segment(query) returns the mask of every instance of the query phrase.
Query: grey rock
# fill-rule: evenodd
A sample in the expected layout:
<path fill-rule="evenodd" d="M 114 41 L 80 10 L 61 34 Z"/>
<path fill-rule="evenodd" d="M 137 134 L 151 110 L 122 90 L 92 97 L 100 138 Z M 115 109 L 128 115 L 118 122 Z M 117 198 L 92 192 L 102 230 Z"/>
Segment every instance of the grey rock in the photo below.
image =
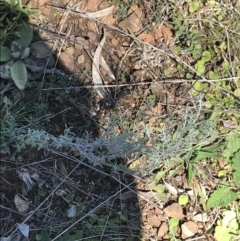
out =
<path fill-rule="evenodd" d="M 40 41 L 33 43 L 31 46 L 30 53 L 36 58 L 40 59 L 45 58 L 51 56 L 53 49 L 53 44 L 48 42 L 49 41 Z"/>

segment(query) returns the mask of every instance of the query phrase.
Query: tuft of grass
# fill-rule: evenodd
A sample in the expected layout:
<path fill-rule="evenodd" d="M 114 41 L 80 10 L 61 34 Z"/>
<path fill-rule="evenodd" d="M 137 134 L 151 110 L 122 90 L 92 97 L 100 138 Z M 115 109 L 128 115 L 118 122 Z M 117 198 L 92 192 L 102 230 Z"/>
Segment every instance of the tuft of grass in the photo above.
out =
<path fill-rule="evenodd" d="M 1 1 L 0 4 L 0 11 L 1 15 L 0 22 L 0 40 L 3 45 L 5 43 L 3 42 L 14 40 L 18 35 L 18 33 L 19 27 L 27 23 L 31 15 L 31 14 L 36 11 L 34 10 L 22 5 L 22 1 L 20 0 L 9 0 L 5 1 Z"/>

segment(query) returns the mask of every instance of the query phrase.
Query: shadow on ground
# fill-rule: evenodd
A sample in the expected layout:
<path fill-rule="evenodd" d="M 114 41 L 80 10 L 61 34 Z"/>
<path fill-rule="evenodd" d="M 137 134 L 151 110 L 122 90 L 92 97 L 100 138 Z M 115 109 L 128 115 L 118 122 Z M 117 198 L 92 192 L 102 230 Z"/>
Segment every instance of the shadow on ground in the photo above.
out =
<path fill-rule="evenodd" d="M 44 150 L 37 150 L 36 148 L 22 147 L 19 153 L 17 146 L 21 144 L 7 143 L 9 150 L 8 155 L 2 149 L 1 164 L 1 212 L 0 222 L 1 228 L 0 237 L 10 237 L 6 240 L 22 240 L 16 223 L 29 225 L 30 230 L 29 235 L 30 240 L 46 241 L 51 240 L 141 240 L 141 229 L 140 224 L 141 216 L 137 196 L 131 190 L 135 190 L 135 183 L 132 176 L 123 171 L 116 171 L 113 167 L 119 165 L 126 165 L 125 158 L 112 159 L 106 166 L 94 165 L 82 148 L 82 155 L 64 144 L 58 149 L 50 146 Z M 54 53 L 61 52 L 67 59 L 71 58 L 70 50 L 65 48 L 61 49 L 53 43 L 49 32 L 42 38 L 44 28 L 34 25 L 34 37 L 32 42 L 35 52 L 31 51 L 29 58 L 25 60 L 28 70 L 30 79 L 25 90 L 20 91 L 13 85 L 3 91 L 4 87 L 11 81 L 1 78 L 2 86 L 1 92 L 2 118 L 7 118 L 10 112 L 17 126 L 25 130 L 34 130 L 43 131 L 58 138 L 60 136 L 73 140 L 75 144 L 78 137 L 88 147 L 98 138 L 106 133 L 106 128 L 99 123 L 107 109 L 98 109 L 94 91 L 84 88 L 75 88 L 90 85 L 90 80 L 86 81 L 87 69 L 72 70 L 65 66 L 65 59 L 59 58 L 57 62 L 56 54 L 51 54 L 54 47 Z M 1 132 L 5 135 L 13 136 L 8 126 L 4 126 L 4 122 L 2 119 Z M 93 149 L 93 154 L 97 156 L 102 154 L 106 150 L 97 146 L 97 150 Z M 37 68 L 44 66 L 42 71 L 36 73 L 33 67 Z M 4 98 L 8 100 L 10 104 L 6 105 Z"/>

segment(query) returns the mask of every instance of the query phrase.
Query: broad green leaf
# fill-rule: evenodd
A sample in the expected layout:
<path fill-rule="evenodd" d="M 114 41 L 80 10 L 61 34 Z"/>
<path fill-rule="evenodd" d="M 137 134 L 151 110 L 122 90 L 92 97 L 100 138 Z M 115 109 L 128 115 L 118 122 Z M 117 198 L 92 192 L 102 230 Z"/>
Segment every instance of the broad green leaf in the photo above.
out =
<path fill-rule="evenodd" d="M 228 61 L 224 61 L 222 64 L 222 66 L 223 70 L 228 71 L 229 69 L 230 64 L 229 63 Z"/>
<path fill-rule="evenodd" d="M 234 171 L 232 177 L 233 175 L 233 182 L 235 186 L 239 187 L 240 185 L 240 172 L 238 171 Z"/>
<path fill-rule="evenodd" d="M 12 59 L 11 52 L 9 48 L 5 46 L 3 46 L 1 45 L 0 60 L 1 61 L 10 61 L 8 60 Z"/>
<path fill-rule="evenodd" d="M 227 170 L 220 170 L 218 173 L 218 177 L 226 177 L 227 173 Z"/>
<path fill-rule="evenodd" d="M 44 230 L 42 231 L 38 234 L 36 236 L 36 241 L 50 241 L 50 239 L 46 231 Z"/>
<path fill-rule="evenodd" d="M 188 195 L 183 194 L 179 196 L 178 200 L 178 204 L 181 205 L 186 205 L 188 203 L 189 199 Z"/>
<path fill-rule="evenodd" d="M 172 232 L 175 234 L 177 232 L 179 224 L 179 220 L 176 218 L 171 218 L 169 221 L 169 223 L 171 227 Z"/>
<path fill-rule="evenodd" d="M 213 104 L 211 101 L 205 101 L 204 104 L 205 107 L 209 109 L 212 108 Z"/>
<path fill-rule="evenodd" d="M 220 78 L 218 74 L 214 71 L 209 71 L 208 76 L 209 74 L 209 79 L 211 79 L 215 80 Z"/>
<path fill-rule="evenodd" d="M 21 60 L 17 60 L 11 67 L 10 70 L 11 76 L 14 82 L 19 89 L 22 90 L 24 89 L 27 81 L 27 70 L 24 64 Z"/>
<path fill-rule="evenodd" d="M 187 79 L 192 79 L 193 77 L 193 75 L 189 73 L 187 73 L 186 76 Z"/>
<path fill-rule="evenodd" d="M 172 218 L 169 220 L 169 224 L 173 227 L 178 227 L 179 223 L 179 220 L 176 218 Z"/>
<path fill-rule="evenodd" d="M 13 52 L 11 53 L 12 57 L 16 59 L 20 57 L 20 52 L 19 51 L 17 52 Z"/>
<path fill-rule="evenodd" d="M 30 50 L 30 48 L 28 47 L 24 49 L 23 49 L 21 53 L 21 59 L 23 59 L 29 56 Z"/>
<path fill-rule="evenodd" d="M 233 236 L 229 234 L 229 229 L 227 227 L 221 226 L 217 226 L 215 229 L 214 237 L 215 237 L 217 241 L 230 241 L 232 237 Z"/>
<path fill-rule="evenodd" d="M 195 49 L 200 50 L 202 50 L 202 46 L 200 44 L 196 44 L 198 45 L 195 45 Z"/>
<path fill-rule="evenodd" d="M 18 40 L 16 40 L 21 46 L 24 49 L 29 46 L 32 40 L 33 36 L 33 30 L 31 26 L 27 25 L 22 25 L 19 31 L 20 37 Z"/>
<path fill-rule="evenodd" d="M 232 160 L 231 158 L 232 164 L 232 168 L 235 170 L 240 172 L 240 150 L 237 151 L 239 152 L 234 153 Z"/>
<path fill-rule="evenodd" d="M 209 90 L 210 85 L 208 83 L 204 83 L 203 86 L 203 90 L 206 90 L 204 91 Z"/>
<path fill-rule="evenodd" d="M 202 59 L 200 59 L 204 62 L 209 62 L 207 61 L 211 60 L 211 53 L 208 51 L 203 51 L 202 55 Z"/>
<path fill-rule="evenodd" d="M 223 154 L 226 158 L 227 162 L 231 162 L 231 160 L 234 156 L 234 154 L 240 150 L 240 135 L 236 133 L 230 133 L 227 137 L 227 145 L 223 153 Z"/>
<path fill-rule="evenodd" d="M 199 91 L 199 92 L 203 90 L 203 82 L 197 81 L 196 84 L 195 82 L 193 86 L 194 90 Z"/>
<path fill-rule="evenodd" d="M 212 208 L 216 207 L 227 206 L 233 202 L 237 196 L 237 193 L 236 193 L 232 191 L 228 188 L 220 188 L 216 190 L 211 194 L 211 195 L 207 202 L 207 204 L 208 208 Z"/>
<path fill-rule="evenodd" d="M 219 47 L 221 49 L 226 49 L 227 47 L 226 42 L 222 42 Z"/>
<path fill-rule="evenodd" d="M 165 69 L 167 70 L 164 70 L 164 74 L 167 76 L 170 76 L 171 75 L 171 71 L 169 69 Z"/>
<path fill-rule="evenodd" d="M 165 188 L 166 187 L 162 184 L 158 184 L 153 190 L 155 190 L 161 197 L 165 197 L 166 196 L 164 192 Z"/>
<path fill-rule="evenodd" d="M 223 212 L 222 226 L 229 227 L 235 227 L 236 219 L 236 212 L 232 210 L 227 210 Z"/>
<path fill-rule="evenodd" d="M 195 69 L 198 73 L 199 74 L 201 75 L 202 74 L 205 72 L 205 62 L 201 60 L 199 60 L 195 65 Z"/>
<path fill-rule="evenodd" d="M 199 9 L 200 5 L 201 4 L 197 1 L 189 3 L 189 12 L 191 13 L 195 12 Z"/>

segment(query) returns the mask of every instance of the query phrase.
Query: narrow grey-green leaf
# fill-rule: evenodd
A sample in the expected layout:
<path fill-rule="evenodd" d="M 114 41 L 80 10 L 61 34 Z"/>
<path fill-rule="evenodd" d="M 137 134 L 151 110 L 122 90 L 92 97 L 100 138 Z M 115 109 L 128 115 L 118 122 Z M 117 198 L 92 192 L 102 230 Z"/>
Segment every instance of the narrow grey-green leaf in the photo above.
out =
<path fill-rule="evenodd" d="M 5 46 L 1 46 L 0 59 L 0 61 L 8 61 L 12 58 L 10 49 L 9 48 Z"/>
<path fill-rule="evenodd" d="M 11 76 L 17 87 L 22 90 L 24 89 L 27 81 L 27 70 L 22 60 L 18 60 L 11 66 L 10 70 Z"/>

